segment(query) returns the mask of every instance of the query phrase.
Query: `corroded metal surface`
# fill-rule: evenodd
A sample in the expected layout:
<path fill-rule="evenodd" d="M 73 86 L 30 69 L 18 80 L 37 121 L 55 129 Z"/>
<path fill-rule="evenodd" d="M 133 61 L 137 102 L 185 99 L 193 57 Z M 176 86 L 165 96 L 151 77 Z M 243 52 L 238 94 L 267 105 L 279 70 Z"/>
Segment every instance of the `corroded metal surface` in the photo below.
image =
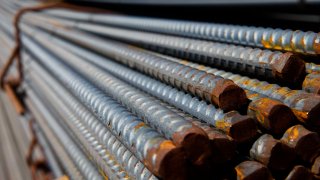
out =
<path fill-rule="evenodd" d="M 308 180 L 312 180 L 314 179 L 313 175 L 308 168 L 305 167 L 300 165 L 298 165 L 293 168 L 285 179 L 286 180 L 302 180 L 300 179 Z"/>
<path fill-rule="evenodd" d="M 320 120 L 319 122 L 320 114 L 320 96 L 315 94 L 309 93 L 304 92 L 306 91 L 298 90 L 292 90 L 286 87 L 282 87 L 276 84 L 271 84 L 264 81 L 260 81 L 256 79 L 251 79 L 248 77 L 239 75 L 208 67 L 185 61 L 180 60 L 179 62 L 185 65 L 187 65 L 216 75 L 221 76 L 227 79 L 233 80 L 236 84 L 243 88 L 263 95 L 277 100 L 281 102 L 291 108 L 300 121 L 313 126 L 316 128 L 320 126 Z"/>
<path fill-rule="evenodd" d="M 308 130 L 301 125 L 295 125 L 286 131 L 281 139 L 281 141 L 294 149 L 297 154 L 301 159 L 310 163 L 312 163 L 317 156 L 319 155 L 320 151 L 320 139 L 319 135 L 315 132 L 312 132 Z"/>
<path fill-rule="evenodd" d="M 307 92 L 318 94 L 320 94 L 320 71 L 318 72 L 311 73 L 306 76 L 304 81 L 303 84 L 303 89 Z"/>
<path fill-rule="evenodd" d="M 295 156 L 294 149 L 285 144 L 278 140 L 274 139 L 271 135 L 265 134 L 255 141 L 250 151 L 250 156 L 254 159 L 258 161 L 267 166 L 271 170 L 278 171 L 282 171 L 287 169 L 292 166 L 294 159 L 295 161 Z"/>
<path fill-rule="evenodd" d="M 236 166 L 235 169 L 237 173 L 237 180 L 257 180 L 255 179 L 264 180 L 271 180 L 273 179 L 271 174 L 267 167 L 260 163 L 255 161 L 244 161 Z"/>

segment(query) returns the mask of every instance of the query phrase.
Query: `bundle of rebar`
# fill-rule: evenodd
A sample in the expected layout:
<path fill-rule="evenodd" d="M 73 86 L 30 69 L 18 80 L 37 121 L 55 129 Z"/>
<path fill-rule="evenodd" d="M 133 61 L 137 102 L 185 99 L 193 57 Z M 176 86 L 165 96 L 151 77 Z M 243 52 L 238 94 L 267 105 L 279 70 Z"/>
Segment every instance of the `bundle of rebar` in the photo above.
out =
<path fill-rule="evenodd" d="M 164 19 L 126 15 L 104 10 L 91 10 L 73 5 L 53 5 L 34 8 L 39 3 L 18 1 L 1 1 L 0 16 L 1 68 L 0 117 L 0 179 L 142 179 L 236 179 L 240 180 L 301 179 L 320 179 L 320 63 L 314 60 L 320 53 L 320 34 L 310 31 L 288 30 L 204 22 Z M 313 57 L 313 62 L 305 61 L 305 57 Z M 12 27 L 12 22 L 19 24 Z"/>

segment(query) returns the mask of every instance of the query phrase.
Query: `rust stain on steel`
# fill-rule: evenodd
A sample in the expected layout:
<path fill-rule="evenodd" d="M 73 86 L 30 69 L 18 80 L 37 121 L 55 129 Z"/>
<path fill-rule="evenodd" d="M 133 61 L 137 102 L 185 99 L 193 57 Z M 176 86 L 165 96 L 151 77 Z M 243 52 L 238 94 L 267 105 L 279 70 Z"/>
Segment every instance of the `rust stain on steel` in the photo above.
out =
<path fill-rule="evenodd" d="M 293 84 L 300 86 L 306 73 L 306 69 L 305 62 L 296 55 L 292 54 L 294 53 L 287 52 L 287 53 L 282 54 L 277 61 L 272 61 L 271 64 L 273 75 L 281 82 L 292 85 Z"/>
<path fill-rule="evenodd" d="M 306 76 L 304 81 L 303 84 L 303 89 L 307 92 L 318 94 L 320 94 L 320 72 L 313 72 L 315 73 L 311 73 Z"/>
<path fill-rule="evenodd" d="M 295 125 L 290 128 L 286 131 L 281 139 L 281 141 L 289 146 L 294 149 L 297 155 L 303 160 L 307 162 L 312 163 L 317 156 L 319 155 L 320 151 L 320 139 L 319 135 L 315 132 L 312 132 L 308 130 L 301 125 Z"/>
<path fill-rule="evenodd" d="M 249 104 L 248 111 L 248 115 L 252 115 L 258 122 L 263 128 L 267 130 L 273 134 L 281 134 L 285 132 L 293 123 L 296 119 L 295 115 L 294 114 L 289 107 L 278 101 L 268 98 L 251 98 L 249 94 L 249 99 L 255 99 Z M 257 93 L 252 95 L 257 96 Z"/>
<path fill-rule="evenodd" d="M 178 178 L 178 179 L 182 177 L 186 174 L 185 170 L 187 165 L 186 164 L 185 153 L 183 149 L 182 148 L 178 148 L 170 141 L 164 141 L 156 148 L 151 149 L 147 153 L 147 157 L 144 163 L 154 174 L 159 176 L 161 173 L 161 177 L 165 179 L 173 179 Z"/>
<path fill-rule="evenodd" d="M 184 115 L 184 116 L 188 121 L 192 122 L 195 126 L 199 127 L 205 131 L 209 138 L 209 148 L 210 152 L 208 154 L 209 158 L 205 159 L 206 158 L 202 158 L 203 162 L 203 164 L 208 164 L 209 162 L 209 165 L 216 164 L 223 164 L 230 160 L 235 156 L 236 152 L 236 144 L 234 140 L 229 136 L 215 128 L 211 127 L 207 124 L 194 119 L 193 117 Z"/>
<path fill-rule="evenodd" d="M 237 175 L 237 180 L 258 180 L 256 179 L 263 180 L 272 180 L 273 178 L 270 172 L 267 167 L 260 163 L 255 161 L 244 161 L 236 166 L 235 168 Z"/>
<path fill-rule="evenodd" d="M 248 102 L 245 91 L 235 84 L 234 83 L 233 81 L 224 79 L 222 79 L 217 82 L 216 86 L 212 91 L 211 96 L 212 94 L 212 101 L 220 107 L 225 110 L 234 110 L 234 99 L 238 99 L 241 105 L 245 104 Z M 238 107 L 236 109 L 240 108 L 242 107 Z"/>
<path fill-rule="evenodd" d="M 250 156 L 256 160 L 267 166 L 270 170 L 279 171 L 287 170 L 292 164 L 295 159 L 295 154 L 293 149 L 287 145 L 278 140 L 274 139 L 271 135 L 265 134 L 255 141 L 250 151 Z"/>
<path fill-rule="evenodd" d="M 226 113 L 224 118 L 215 122 L 215 126 L 220 129 L 224 131 L 225 133 L 231 137 L 238 143 L 242 143 L 250 140 L 257 135 L 257 128 L 256 124 L 254 120 L 248 116 L 243 116 L 239 114 L 239 113 L 235 111 L 231 111 L 231 112 Z"/>
<path fill-rule="evenodd" d="M 293 168 L 285 179 L 286 180 L 314 180 L 313 175 L 310 171 L 310 170 L 303 166 L 299 165 L 298 165 Z"/>
<path fill-rule="evenodd" d="M 198 164 L 202 164 L 204 159 L 205 159 L 209 156 L 210 152 L 209 145 L 209 140 L 207 134 L 202 129 L 197 126 L 193 124 L 192 127 L 186 130 L 181 132 L 177 132 L 173 134 L 173 139 L 177 140 L 181 146 L 185 151 L 186 154 L 188 158 L 190 158 L 193 163 Z"/>

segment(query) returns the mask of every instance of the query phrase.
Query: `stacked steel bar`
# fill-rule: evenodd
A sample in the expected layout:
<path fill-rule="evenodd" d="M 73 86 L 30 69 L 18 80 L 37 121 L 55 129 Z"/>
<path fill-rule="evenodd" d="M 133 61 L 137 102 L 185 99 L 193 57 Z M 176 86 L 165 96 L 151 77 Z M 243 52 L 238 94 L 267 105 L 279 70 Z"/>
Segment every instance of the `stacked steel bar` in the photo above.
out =
<path fill-rule="evenodd" d="M 27 13 L 20 23 L 22 48 L 21 53 L 24 78 L 21 85 L 9 92 L 13 95 L 18 95 L 25 106 L 27 113 L 20 119 L 12 109 L 6 107 L 7 115 L 0 111 L 0 115 L 12 120 L 0 122 L 3 126 L 4 141 L 11 147 L 15 144 L 10 141 L 16 141 L 16 147 L 7 158 L 5 153 L 0 153 L 0 160 L 12 157 L 21 161 L 28 148 L 36 155 L 45 158 L 47 171 L 52 171 L 51 177 L 56 178 L 65 174 L 72 179 L 189 179 L 202 178 L 231 179 L 311 179 L 320 175 L 320 138 L 318 134 L 320 127 L 320 98 L 317 94 L 319 65 L 302 61 L 295 52 L 302 52 L 306 56 L 319 53 L 319 36 L 315 33 L 297 32 L 238 26 L 154 19 L 116 15 L 75 12 L 68 10 L 47 10 L 37 13 Z M 28 3 L 4 2 L 0 14 L 0 41 L 10 47 L 14 46 L 14 29 L 8 25 L 16 11 Z M 0 174 L 8 178 L 13 175 L 18 179 L 29 173 L 27 168 L 21 164 L 19 174 L 13 174 L 1 168 Z M 39 151 L 33 152 L 28 143 L 30 136 L 32 134 L 41 147 Z M 9 50 L 1 49 L 1 65 L 9 54 Z M 2 92 L 1 97 L 2 103 L 10 104 L 8 97 Z M 43 177 L 43 172 L 35 170 L 32 165 L 31 172 Z M 262 47 L 292 52 L 270 51 L 257 48 Z M 9 76 L 13 76 L 18 73 L 15 68 L 10 68 Z M 232 45 L 236 44 L 258 47 L 255 49 Z M 191 39 L 191 38 L 219 41 L 223 43 Z M 253 79 L 233 73 L 249 74 Z M 298 90 L 294 90 L 280 86 L 285 84 Z M 194 62 L 182 60 L 175 57 L 182 57 Z M 141 45 L 145 50 L 132 45 Z M 11 148 L 3 148 L 6 153 Z M 5 163 L 0 162 L 1 167 L 5 167 Z M 303 83 L 304 74 L 308 74 Z M 25 124 L 30 121 L 30 128 Z M 271 84 L 262 80 L 266 80 L 275 84 Z M 299 90 L 303 84 L 303 90 Z"/>

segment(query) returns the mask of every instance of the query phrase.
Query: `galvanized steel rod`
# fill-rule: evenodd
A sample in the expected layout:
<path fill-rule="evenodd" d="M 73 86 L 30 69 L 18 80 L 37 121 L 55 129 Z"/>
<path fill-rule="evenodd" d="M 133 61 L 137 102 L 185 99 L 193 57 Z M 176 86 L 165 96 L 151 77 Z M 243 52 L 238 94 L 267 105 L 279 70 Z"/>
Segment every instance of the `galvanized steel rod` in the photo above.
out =
<path fill-rule="evenodd" d="M 32 54 L 52 73 L 82 102 L 103 122 L 111 125 L 111 127 L 115 127 L 115 129 L 111 129 L 117 137 L 121 134 L 121 139 L 125 142 L 127 147 L 131 149 L 137 156 L 140 160 L 145 162 L 147 167 L 155 174 L 161 177 L 172 174 L 167 174 L 172 164 L 176 165 L 180 163 L 182 157 L 184 157 L 184 153 L 179 149 L 170 141 L 165 139 L 154 130 L 150 128 L 139 119 L 126 110 L 125 108 L 83 79 L 69 68 L 63 64 L 57 59 L 44 51 L 37 45 L 26 37 L 23 37 L 23 43 L 25 43 Z M 46 61 L 46 59 L 50 59 L 50 61 Z"/>
<path fill-rule="evenodd" d="M 72 111 L 75 116 L 79 117 L 84 124 L 86 124 L 86 127 L 90 129 L 98 139 L 99 143 L 102 143 L 116 158 L 121 165 L 126 168 L 126 171 L 130 174 L 136 179 L 157 179 L 129 150 L 106 128 L 104 124 L 97 119 L 81 104 L 68 92 L 56 81 L 45 72 L 40 66 L 36 66 L 35 62 L 29 62 L 33 65 L 27 68 L 34 74 L 33 79 L 38 81 L 42 81 L 42 87 L 47 89 L 47 91 L 55 91 L 57 94 L 54 96 L 65 104 L 62 107 L 66 106 L 71 108 L 66 108 L 67 110 Z M 77 124 L 81 124 L 80 120 Z M 130 163 L 134 161 L 136 163 Z"/>
<path fill-rule="evenodd" d="M 205 72 L 166 60 L 160 57 L 157 57 L 148 52 L 141 49 L 117 42 L 113 41 L 102 40 L 94 36 L 78 32 L 53 28 L 48 28 L 49 31 L 65 38 L 76 42 L 84 46 L 104 54 L 120 62 L 138 70 L 146 73 L 164 82 L 201 98 L 218 106 L 224 110 L 233 110 L 241 107 L 248 102 L 245 93 L 245 92 L 231 81 L 222 78 L 218 76 L 209 75 Z M 23 30 L 27 32 L 27 29 Z"/>
<path fill-rule="evenodd" d="M 209 42 L 191 39 L 173 36 L 162 35 L 158 34 L 135 31 L 98 25 L 81 22 L 74 22 L 65 20 L 53 19 L 49 17 L 40 17 L 35 15 L 30 17 L 35 19 L 39 19 L 44 22 L 54 24 L 54 25 L 59 24 L 63 26 L 75 28 L 94 33 L 111 38 L 128 42 L 133 43 L 152 50 L 190 60 L 196 62 L 216 67 L 220 67 L 229 70 L 237 71 L 241 73 L 252 75 L 289 85 L 300 87 L 306 71 L 304 61 L 300 59 L 295 55 L 291 53 L 284 53 L 277 51 L 273 52 L 268 50 L 254 49 L 248 47 L 244 47 L 218 43 Z"/>
<path fill-rule="evenodd" d="M 85 178 L 86 179 L 93 179 L 98 180 L 103 178 L 92 163 L 87 157 L 79 148 L 74 141 L 62 128 L 54 118 L 50 118 L 50 112 L 44 107 L 46 107 L 40 99 L 36 96 L 34 92 L 30 89 L 28 93 L 29 96 L 31 97 L 34 104 L 37 104 L 38 109 L 45 114 L 47 114 L 45 117 L 46 122 L 50 128 L 59 140 L 68 153 L 72 158 L 72 159 L 81 172 Z"/>
<path fill-rule="evenodd" d="M 320 35 L 317 33 L 309 31 L 305 32 L 298 30 L 294 31 L 289 29 L 284 30 L 277 28 L 275 29 L 269 28 L 235 25 L 212 23 L 207 23 L 177 20 L 176 20 L 142 17 L 128 16 L 112 14 L 100 14 L 72 12 L 63 10 L 52 10 L 44 12 L 44 13 L 60 17 L 80 20 L 110 25 L 142 30 L 190 37 L 237 44 L 256 47 L 304 53 L 311 54 L 319 54 L 320 50 L 319 46 L 320 40 Z"/>
<path fill-rule="evenodd" d="M 169 139 L 172 139 L 177 146 L 181 146 L 185 149 L 188 156 L 194 162 L 199 164 L 198 159 L 203 159 L 207 152 L 208 148 L 207 146 L 208 140 L 207 136 L 203 130 L 187 121 L 177 114 L 155 102 L 154 98 L 145 94 L 120 80 L 117 79 L 110 74 L 94 66 L 80 58 L 59 47 L 47 42 L 46 38 L 39 36 L 33 36 L 40 44 L 52 52 L 58 57 L 78 71 L 81 74 L 104 91 L 136 114 L 152 127 L 156 129 Z"/>

